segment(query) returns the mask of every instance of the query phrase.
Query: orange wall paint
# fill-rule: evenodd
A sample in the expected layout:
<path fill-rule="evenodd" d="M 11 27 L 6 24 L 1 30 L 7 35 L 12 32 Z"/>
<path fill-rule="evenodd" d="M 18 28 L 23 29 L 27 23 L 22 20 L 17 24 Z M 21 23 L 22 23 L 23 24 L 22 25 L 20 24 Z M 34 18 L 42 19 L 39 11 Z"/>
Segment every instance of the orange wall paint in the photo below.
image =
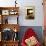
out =
<path fill-rule="evenodd" d="M 44 6 L 43 4 L 44 8 L 44 26 L 46 26 L 46 1 L 44 1 Z"/>
<path fill-rule="evenodd" d="M 44 26 L 46 26 L 46 14 L 44 17 Z"/>

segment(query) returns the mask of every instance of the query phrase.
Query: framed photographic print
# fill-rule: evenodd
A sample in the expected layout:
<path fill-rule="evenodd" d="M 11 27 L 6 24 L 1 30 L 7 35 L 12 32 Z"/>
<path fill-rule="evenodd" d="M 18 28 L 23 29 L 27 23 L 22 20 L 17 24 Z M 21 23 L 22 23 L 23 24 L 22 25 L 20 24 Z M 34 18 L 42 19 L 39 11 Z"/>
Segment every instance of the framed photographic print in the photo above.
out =
<path fill-rule="evenodd" d="M 2 10 L 2 15 L 9 15 L 9 10 Z"/>
<path fill-rule="evenodd" d="M 26 19 L 34 19 L 35 17 L 35 7 L 33 6 L 28 6 L 30 7 L 26 7 Z"/>

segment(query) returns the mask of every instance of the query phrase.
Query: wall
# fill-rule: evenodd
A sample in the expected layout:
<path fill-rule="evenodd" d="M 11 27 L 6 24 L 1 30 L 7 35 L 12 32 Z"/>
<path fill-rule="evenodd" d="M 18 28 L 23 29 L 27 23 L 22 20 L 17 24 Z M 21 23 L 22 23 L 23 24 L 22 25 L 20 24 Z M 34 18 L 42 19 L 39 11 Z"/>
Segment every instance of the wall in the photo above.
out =
<path fill-rule="evenodd" d="M 44 0 L 44 26 L 46 26 L 46 0 Z"/>
<path fill-rule="evenodd" d="M 31 28 L 35 29 L 35 31 L 37 34 L 41 42 L 43 41 L 42 37 L 43 39 L 43 33 L 42 35 L 43 32 L 42 27 L 38 27 L 41 26 L 43 26 L 43 9 L 42 2 L 44 1 L 40 0 L 17 0 L 19 8 L 19 16 L 20 14 L 19 18 L 19 22 L 20 26 L 34 26 Z M 35 6 L 35 19 L 33 20 L 27 20 L 25 19 L 26 13 L 26 6 Z M 16 5 L 15 4 L 13 0 L 11 0 L 7 1 L 9 0 L 0 0 L 0 6 L 5 7 L 3 6 L 7 7 L 8 5 L 8 7 Z M 26 28 L 27 30 L 27 27 L 21 27 L 20 34 L 21 37 L 19 38 L 21 39 L 23 34 Z M 10 23 L 12 17 L 9 17 L 10 22 L 9 20 Z M 12 21 L 15 22 L 15 21 L 16 20 Z M 22 34 L 22 35 L 21 36 L 21 34 Z"/>
<path fill-rule="evenodd" d="M 43 11 L 42 0 L 34 0 L 36 1 L 33 0 L 29 1 L 31 0 L 26 0 L 28 1 L 24 0 L 25 1 L 22 0 L 21 1 L 20 5 L 21 3 L 20 7 L 21 5 L 20 10 L 20 16 L 19 20 L 20 20 L 19 24 L 22 26 L 42 26 L 43 24 Z M 26 14 L 26 10 L 25 7 L 28 6 L 33 6 L 31 5 L 35 6 L 35 19 L 33 20 L 26 20 L 25 18 Z M 20 19 L 21 17 L 21 21 Z M 23 2 L 22 3 L 22 1 L 23 1 Z M 21 11 L 21 9 L 22 9 L 22 10 Z"/>
<path fill-rule="evenodd" d="M 23 0 L 19 1 L 21 0 L 17 0 L 19 8 L 20 8 L 19 13 L 20 17 L 19 15 L 19 22 L 20 26 L 43 26 L 43 11 L 42 0 Z M 33 20 L 27 20 L 25 19 L 26 13 L 26 6 L 35 6 L 35 19 Z M 4 7 L 5 5 L 5 7 L 8 6 L 9 7 L 10 6 L 14 6 L 15 5 L 14 1 L 16 0 L 12 1 L 14 0 L 8 0 L 10 1 L 6 0 L 0 0 L 0 6 Z M 20 18 L 21 18 L 21 19 L 20 20 Z M 10 20 L 10 19 L 9 18 L 9 20 Z"/>
<path fill-rule="evenodd" d="M 43 43 L 43 31 L 41 26 L 21 26 L 20 29 L 19 35 L 20 43 L 22 39 L 24 35 L 24 34 L 27 30 L 28 28 L 32 28 L 35 32 L 37 35 L 40 42 Z"/>
<path fill-rule="evenodd" d="M 44 0 L 44 40 L 45 46 L 46 46 L 46 0 Z"/>

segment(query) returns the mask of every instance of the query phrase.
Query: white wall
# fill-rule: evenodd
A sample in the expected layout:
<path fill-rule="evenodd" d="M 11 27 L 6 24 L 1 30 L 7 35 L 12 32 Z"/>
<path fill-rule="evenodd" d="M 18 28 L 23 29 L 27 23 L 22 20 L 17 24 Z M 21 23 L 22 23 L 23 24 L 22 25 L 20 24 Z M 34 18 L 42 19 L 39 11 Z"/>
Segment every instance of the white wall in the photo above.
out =
<path fill-rule="evenodd" d="M 17 0 L 20 10 L 19 8 L 19 16 L 20 14 L 19 18 L 19 22 L 20 26 L 43 26 L 43 11 L 42 0 Z M 27 20 L 25 19 L 26 13 L 26 8 L 25 7 L 28 6 L 35 6 L 35 19 L 33 20 Z M 6 0 L 0 0 L 0 6 L 14 6 L 15 5 L 14 1 L 16 0 L 8 0 L 10 1 Z"/>
<path fill-rule="evenodd" d="M 21 5 L 20 5 L 21 8 L 20 8 L 20 17 L 19 20 L 20 20 L 20 23 L 19 24 L 23 26 L 24 25 L 24 26 L 42 26 L 43 25 L 43 6 L 42 6 L 42 0 L 24 0 L 25 1 L 21 0 L 21 2 L 20 3 Z M 35 6 L 35 19 L 34 20 L 26 20 L 25 17 L 26 16 L 26 9 L 25 9 L 25 6 L 32 6 L 32 5 Z M 19 1 L 18 1 L 19 2 Z M 22 2 L 23 1 L 23 2 Z M 21 18 L 21 19 L 20 19 Z"/>

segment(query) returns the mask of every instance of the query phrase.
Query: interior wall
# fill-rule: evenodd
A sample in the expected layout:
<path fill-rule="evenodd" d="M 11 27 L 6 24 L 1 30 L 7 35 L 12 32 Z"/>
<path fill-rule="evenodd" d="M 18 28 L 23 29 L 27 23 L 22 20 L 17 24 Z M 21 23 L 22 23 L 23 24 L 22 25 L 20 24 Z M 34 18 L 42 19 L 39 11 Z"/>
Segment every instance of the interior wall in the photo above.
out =
<path fill-rule="evenodd" d="M 17 1 L 19 8 L 19 25 L 22 26 L 43 26 L 43 9 L 42 2 L 44 1 L 40 0 L 20 0 L 22 1 L 18 0 Z M 35 6 L 35 19 L 33 20 L 29 20 L 25 19 L 26 17 L 26 6 Z M 8 0 L 10 1 L 6 0 L 0 0 L 0 6 L 2 7 L 6 6 L 5 7 L 15 6 L 15 5 L 14 1 L 16 0 Z M 14 20 L 13 22 L 15 22 Z M 11 16 L 11 18 L 12 18 L 12 17 Z M 20 18 L 21 18 L 21 19 L 20 20 Z M 10 19 L 9 18 L 9 20 L 10 20 Z"/>
<path fill-rule="evenodd" d="M 22 26 L 34 26 L 31 28 L 35 29 L 35 31 L 37 34 L 41 43 L 43 41 L 42 37 L 43 39 L 43 32 L 42 27 L 38 27 L 41 26 L 43 26 L 43 7 L 42 2 L 44 1 L 40 0 L 17 0 L 19 8 L 19 25 Z M 29 20 L 25 19 L 26 15 L 26 6 L 35 6 L 35 19 L 33 20 Z M 5 7 L 3 6 L 7 7 L 11 7 L 15 6 L 15 5 L 14 1 L 16 0 L 0 0 L 0 7 Z M 20 32 L 19 36 L 20 34 L 20 41 L 21 39 L 23 34 L 26 30 L 28 27 L 19 27 L 21 28 Z M 15 23 L 15 19 L 16 21 L 15 16 L 13 20 L 13 21 L 10 20 L 12 19 L 11 15 L 9 18 L 8 16 L 9 22 L 10 24 L 10 21 L 12 22 Z M 22 30 L 22 31 L 21 32 L 21 30 Z M 22 35 L 21 36 L 21 34 L 22 34 Z"/>
<path fill-rule="evenodd" d="M 46 0 L 44 0 L 44 25 L 46 28 Z"/>
<path fill-rule="evenodd" d="M 38 38 L 41 43 L 43 43 L 43 39 L 44 35 L 43 37 L 43 31 L 41 26 L 21 26 L 20 29 L 19 35 L 20 43 L 24 35 L 28 28 L 32 28 L 37 35 Z"/>
<path fill-rule="evenodd" d="M 43 26 L 43 6 L 42 6 L 42 0 L 36 0 L 34 1 L 34 0 L 31 0 L 31 1 L 29 0 L 26 1 L 26 0 L 24 0 L 25 1 L 21 0 L 21 2 L 20 3 L 21 5 L 20 5 L 20 16 L 19 16 L 19 20 L 20 20 L 19 24 L 22 26 Z M 25 17 L 26 16 L 26 9 L 25 8 L 26 6 L 35 6 L 35 19 L 34 20 L 26 20 Z M 19 3 L 19 0 L 18 0 Z M 21 18 L 21 21 L 20 18 Z M 23 1 L 23 2 L 22 2 Z"/>
<path fill-rule="evenodd" d="M 44 0 L 44 40 L 45 46 L 46 46 L 46 0 Z"/>

